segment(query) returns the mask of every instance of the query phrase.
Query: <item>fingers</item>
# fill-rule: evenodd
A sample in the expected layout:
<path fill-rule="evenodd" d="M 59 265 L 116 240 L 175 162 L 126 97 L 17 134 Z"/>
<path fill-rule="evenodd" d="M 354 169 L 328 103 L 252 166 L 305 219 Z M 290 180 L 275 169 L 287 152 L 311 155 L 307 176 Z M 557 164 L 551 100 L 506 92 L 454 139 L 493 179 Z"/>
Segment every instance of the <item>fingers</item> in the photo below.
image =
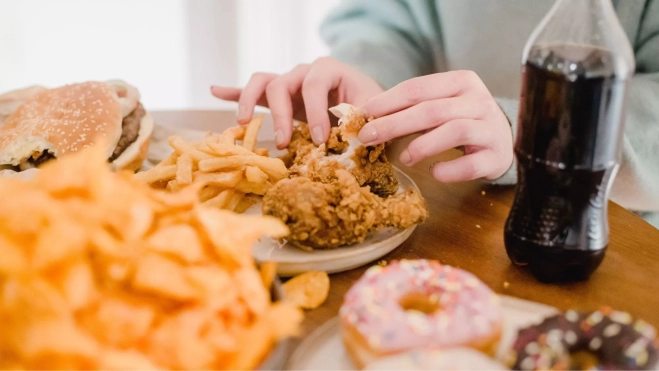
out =
<path fill-rule="evenodd" d="M 374 145 L 388 141 L 401 136 L 434 128 L 454 119 L 477 119 L 482 117 L 485 105 L 474 104 L 474 98 L 467 96 L 426 101 L 401 111 L 371 121 L 361 129 L 358 138 L 363 144 Z"/>
<path fill-rule="evenodd" d="M 228 101 L 238 102 L 241 95 L 242 89 L 229 87 L 215 86 L 211 86 L 211 94 L 217 98 Z"/>
<path fill-rule="evenodd" d="M 466 181 L 482 178 L 493 178 L 488 175 L 495 162 L 495 158 L 489 150 L 482 150 L 459 158 L 448 162 L 439 162 L 433 165 L 431 169 L 434 178 L 439 181 L 444 183 L 448 183 Z"/>
<path fill-rule="evenodd" d="M 411 166 L 427 158 L 456 147 L 463 145 L 482 147 L 486 147 L 491 136 L 489 131 L 483 126 L 487 124 L 479 120 L 463 119 L 459 119 L 450 121 L 439 127 L 415 139 L 409 144 L 407 149 L 402 152 L 399 159 L 404 165 Z"/>
<path fill-rule="evenodd" d="M 477 91 L 486 89 L 484 85 L 476 73 L 472 71 L 449 71 L 451 72 L 440 73 L 419 77 L 407 80 L 384 92 L 368 100 L 362 108 L 371 116 L 377 118 L 400 111 L 425 101 L 446 98 L 454 97 L 470 91 Z"/>
<path fill-rule="evenodd" d="M 260 99 L 264 96 L 267 85 L 278 76 L 276 74 L 264 73 L 255 73 L 250 79 L 247 85 L 243 88 L 242 93 L 238 101 L 238 108 L 237 121 L 241 124 L 247 124 L 253 117 L 254 109 Z"/>
<path fill-rule="evenodd" d="M 328 58 L 319 58 L 313 65 L 305 79 L 302 86 L 302 94 L 303 98 L 310 131 L 315 144 L 319 145 L 327 141 L 329 135 L 330 125 L 330 121 L 328 111 L 328 98 L 329 92 L 338 86 L 341 80 L 341 70 L 337 67 L 336 62 Z"/>
<path fill-rule="evenodd" d="M 291 96 L 300 90 L 303 81 L 309 69 L 309 65 L 299 65 L 291 71 L 271 81 L 266 88 L 266 95 L 273 119 L 275 132 L 275 141 L 278 149 L 283 149 L 289 144 L 292 133 L 293 123 L 293 105 Z"/>

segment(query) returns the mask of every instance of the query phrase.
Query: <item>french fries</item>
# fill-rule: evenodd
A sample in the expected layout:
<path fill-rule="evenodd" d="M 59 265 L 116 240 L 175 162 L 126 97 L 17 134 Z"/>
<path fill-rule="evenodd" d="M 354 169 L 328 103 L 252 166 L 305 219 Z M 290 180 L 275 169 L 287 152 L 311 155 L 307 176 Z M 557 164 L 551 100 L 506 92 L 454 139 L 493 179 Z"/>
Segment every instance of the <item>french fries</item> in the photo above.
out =
<path fill-rule="evenodd" d="M 7 195 L 0 210 L 0 316 L 2 323 L 0 334 L 0 369 L 99 370 L 122 369 L 222 370 L 257 369 L 280 339 L 298 334 L 303 312 L 290 302 L 272 302 L 269 292 L 277 269 L 272 265 L 262 265 L 259 270 L 251 254 L 251 245 L 262 236 L 283 237 L 289 232 L 282 222 L 272 217 L 241 215 L 202 204 L 198 197 L 207 198 L 205 203 L 225 208 L 243 208 L 257 196 L 231 188 L 245 180 L 242 169 L 224 173 L 204 173 L 214 179 L 204 179 L 212 188 L 196 181 L 198 159 L 207 148 L 173 140 L 176 147 L 185 149 L 156 166 L 157 170 L 134 177 L 127 173 L 118 174 L 110 171 L 102 145 L 94 146 L 45 165 L 33 180 L 0 178 L 0 194 Z M 145 179 L 160 183 L 167 179 L 166 187 L 173 192 L 155 190 L 143 183 Z M 233 130 L 230 138 L 252 136 L 252 131 Z M 250 170 L 252 180 L 263 177 L 255 170 Z"/>
<path fill-rule="evenodd" d="M 208 132 L 200 143 L 189 143 L 177 136 L 170 137 L 167 141 L 174 151 L 169 157 L 151 169 L 136 174 L 135 178 L 155 188 L 160 188 L 172 193 L 194 184 L 203 184 L 199 196 L 201 202 L 214 207 L 242 213 L 257 202 L 277 181 L 288 176 L 288 170 L 281 159 L 269 157 L 269 150 L 262 148 L 256 148 L 258 133 L 262 125 L 263 115 L 258 115 L 245 127 L 240 126 L 232 127 L 217 136 Z"/>

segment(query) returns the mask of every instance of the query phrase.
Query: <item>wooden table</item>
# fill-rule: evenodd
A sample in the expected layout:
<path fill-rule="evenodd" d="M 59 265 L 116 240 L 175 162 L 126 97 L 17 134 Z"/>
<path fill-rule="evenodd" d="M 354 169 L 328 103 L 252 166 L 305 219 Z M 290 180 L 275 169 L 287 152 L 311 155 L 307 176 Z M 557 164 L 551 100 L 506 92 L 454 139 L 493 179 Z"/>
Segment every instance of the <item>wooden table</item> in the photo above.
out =
<path fill-rule="evenodd" d="M 588 281 L 568 284 L 541 284 L 526 271 L 511 264 L 503 245 L 503 226 L 511 205 L 514 193 L 513 187 L 490 186 L 477 181 L 457 184 L 442 184 L 434 181 L 428 170 L 434 159 L 428 160 L 410 168 L 404 166 L 396 159 L 410 138 L 392 144 L 388 150 L 390 160 L 409 175 L 418 185 L 429 206 L 430 217 L 427 222 L 419 226 L 408 240 L 384 259 L 423 258 L 432 259 L 470 271 L 476 275 L 498 293 L 543 303 L 563 309 L 571 308 L 589 310 L 605 305 L 632 313 L 659 328 L 659 235 L 659 231 L 634 214 L 613 203 L 609 206 L 610 238 L 609 249 L 603 263 Z M 367 266 L 349 271 L 332 275 L 330 295 L 322 307 L 307 313 L 304 328 L 305 335 L 336 315 L 346 291 L 363 273 Z M 186 126 L 199 129 L 215 128 L 220 131 L 234 123 L 234 115 L 230 112 L 197 111 L 193 112 L 158 112 L 154 114 L 157 123 L 169 126 Z M 455 153 L 446 153 L 439 158 L 455 156 Z"/>

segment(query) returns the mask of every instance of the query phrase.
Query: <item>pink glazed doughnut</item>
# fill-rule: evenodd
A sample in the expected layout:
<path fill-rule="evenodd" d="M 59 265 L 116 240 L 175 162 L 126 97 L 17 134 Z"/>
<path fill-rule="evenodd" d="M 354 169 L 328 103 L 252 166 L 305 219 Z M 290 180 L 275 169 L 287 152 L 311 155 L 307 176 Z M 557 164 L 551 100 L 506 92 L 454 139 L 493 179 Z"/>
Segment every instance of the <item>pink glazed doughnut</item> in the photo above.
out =
<path fill-rule="evenodd" d="M 497 295 L 471 273 L 431 260 L 401 260 L 392 262 L 385 267 L 373 266 L 346 293 L 340 312 L 343 342 L 352 360 L 361 368 L 375 360 L 415 349 L 437 350 L 459 347 L 469 347 L 490 355 L 494 355 L 502 332 L 503 316 Z"/>

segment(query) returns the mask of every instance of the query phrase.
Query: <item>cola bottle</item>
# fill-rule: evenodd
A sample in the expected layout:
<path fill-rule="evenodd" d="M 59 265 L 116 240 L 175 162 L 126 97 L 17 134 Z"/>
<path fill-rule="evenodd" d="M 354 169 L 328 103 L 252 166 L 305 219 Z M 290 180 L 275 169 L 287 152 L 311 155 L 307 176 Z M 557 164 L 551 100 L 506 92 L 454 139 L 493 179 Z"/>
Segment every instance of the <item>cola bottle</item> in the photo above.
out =
<path fill-rule="evenodd" d="M 635 69 L 634 55 L 629 41 L 619 22 L 611 0 L 558 0 L 531 36 L 524 50 L 518 125 L 514 146 L 518 180 L 515 198 L 505 225 L 504 240 L 508 255 L 515 265 L 526 266 L 537 279 L 543 282 L 585 280 L 598 268 L 606 253 L 609 237 L 607 206 L 610 188 L 618 170 L 624 127 L 626 95 L 629 81 Z"/>

